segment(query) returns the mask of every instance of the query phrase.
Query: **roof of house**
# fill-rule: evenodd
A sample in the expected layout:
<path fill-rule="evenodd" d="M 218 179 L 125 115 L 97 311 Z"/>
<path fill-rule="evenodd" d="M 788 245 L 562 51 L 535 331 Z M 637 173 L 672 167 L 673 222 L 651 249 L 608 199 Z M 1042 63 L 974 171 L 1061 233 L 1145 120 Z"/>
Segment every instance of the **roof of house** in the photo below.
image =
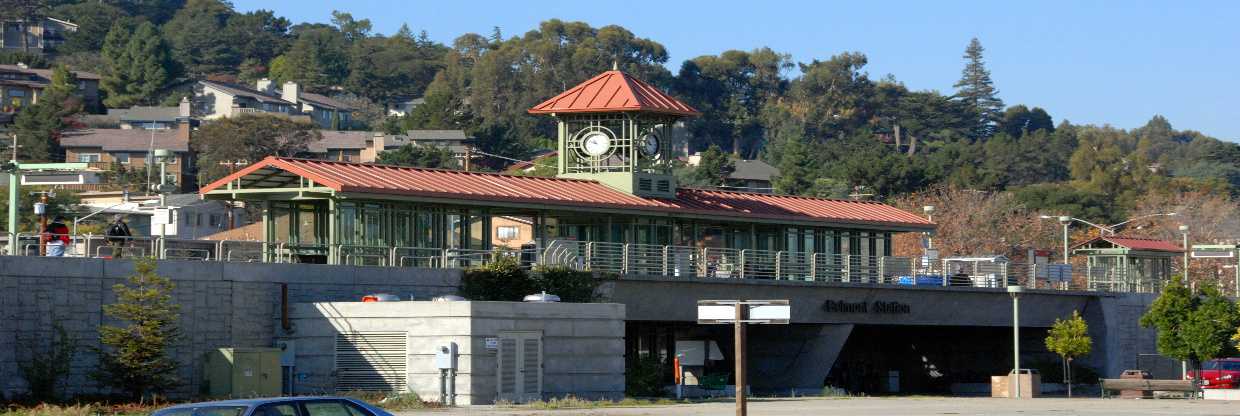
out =
<path fill-rule="evenodd" d="M 463 130 L 410 130 L 405 133 L 410 140 L 417 141 L 443 140 L 448 141 L 461 141 L 469 139 Z"/>
<path fill-rule="evenodd" d="M 366 142 L 374 138 L 374 132 L 364 131 L 341 131 L 323 130 L 319 132 L 323 138 L 308 145 L 309 151 L 313 153 L 324 153 L 331 149 L 363 149 L 371 146 Z"/>
<path fill-rule="evenodd" d="M 240 181 L 242 187 L 282 187 L 296 182 L 298 177 L 305 177 L 336 192 L 396 195 L 490 202 L 526 203 L 588 209 L 601 208 L 661 213 L 756 219 L 899 227 L 912 230 L 933 230 L 934 224 L 919 216 L 879 202 L 842 200 L 685 188 L 679 189 L 675 199 L 646 198 L 619 191 L 593 180 L 536 177 L 301 159 L 269 157 L 202 188 L 199 193 L 205 194 L 218 190 L 223 194 L 229 191 L 221 188 L 233 181 Z"/>
<path fill-rule="evenodd" d="M 114 116 L 121 121 L 164 121 L 171 122 L 176 121 L 179 115 L 179 106 L 163 107 L 135 106 L 130 108 L 122 109 L 107 109 L 108 116 Z"/>
<path fill-rule="evenodd" d="M 180 136 L 176 130 L 111 129 L 82 129 L 63 132 L 60 142 L 62 147 L 97 147 L 105 151 L 146 151 L 151 149 L 152 135 L 154 138 L 154 149 L 166 149 L 177 152 L 187 152 L 189 148 L 188 140 Z"/>
<path fill-rule="evenodd" d="M 778 176 L 780 172 L 779 169 L 761 160 L 734 160 L 735 171 L 727 178 L 741 180 L 771 181 L 773 177 Z"/>
<path fill-rule="evenodd" d="M 343 111 L 351 111 L 355 109 L 353 106 L 338 100 L 329 97 L 314 93 L 304 92 L 300 92 L 298 95 L 299 100 L 307 101 L 320 106 Z"/>
<path fill-rule="evenodd" d="M 1155 251 L 1181 253 L 1184 251 L 1181 247 L 1169 241 L 1147 238 L 1127 236 L 1101 236 L 1079 243 L 1073 246 L 1074 249 L 1100 241 L 1107 242 L 1116 246 L 1132 250 Z"/>
<path fill-rule="evenodd" d="M 37 75 L 44 80 L 44 83 L 50 83 L 53 71 L 52 69 L 43 69 L 25 68 L 21 66 L 13 64 L 0 64 L 0 71 L 28 73 Z M 100 80 L 101 76 L 92 72 L 82 71 L 72 71 L 79 80 Z"/>
<path fill-rule="evenodd" d="M 633 111 L 685 116 L 699 116 L 699 112 L 691 106 L 667 94 L 639 79 L 617 70 L 604 72 L 526 111 L 531 114 L 576 113 Z"/>
<path fill-rule="evenodd" d="M 205 80 L 200 81 L 200 83 L 211 86 L 233 96 L 237 96 L 246 97 L 261 102 L 287 105 L 294 106 L 295 104 L 282 99 L 282 98 L 240 85 L 215 81 Z"/>

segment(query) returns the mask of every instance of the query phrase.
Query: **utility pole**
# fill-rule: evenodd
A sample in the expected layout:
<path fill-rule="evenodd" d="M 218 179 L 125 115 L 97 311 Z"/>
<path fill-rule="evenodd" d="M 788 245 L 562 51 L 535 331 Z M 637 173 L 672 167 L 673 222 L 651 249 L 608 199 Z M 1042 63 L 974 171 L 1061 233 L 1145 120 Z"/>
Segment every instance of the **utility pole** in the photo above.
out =
<path fill-rule="evenodd" d="M 745 320 L 747 317 L 748 305 L 741 304 L 739 302 L 735 306 L 734 338 L 735 358 L 735 402 L 736 408 L 735 412 L 736 416 L 747 416 L 747 401 L 745 389 L 746 383 L 746 357 L 745 353 L 746 341 L 746 335 Z"/>

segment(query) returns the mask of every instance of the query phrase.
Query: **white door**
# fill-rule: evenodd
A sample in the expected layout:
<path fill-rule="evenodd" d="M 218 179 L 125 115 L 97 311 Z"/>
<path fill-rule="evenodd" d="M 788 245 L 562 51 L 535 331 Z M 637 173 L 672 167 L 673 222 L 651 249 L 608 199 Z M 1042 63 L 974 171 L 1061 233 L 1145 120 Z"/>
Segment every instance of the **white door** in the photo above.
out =
<path fill-rule="evenodd" d="M 499 334 L 499 349 L 497 357 L 498 365 L 497 378 L 498 396 L 499 400 L 519 403 L 542 400 L 542 344 L 540 332 L 505 332 Z"/>

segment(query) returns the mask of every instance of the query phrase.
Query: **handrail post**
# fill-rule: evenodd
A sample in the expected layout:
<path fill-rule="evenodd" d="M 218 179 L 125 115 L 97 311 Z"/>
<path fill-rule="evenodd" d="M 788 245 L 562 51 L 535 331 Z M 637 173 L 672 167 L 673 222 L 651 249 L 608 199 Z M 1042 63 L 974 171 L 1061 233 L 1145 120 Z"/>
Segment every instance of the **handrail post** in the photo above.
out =
<path fill-rule="evenodd" d="M 746 278 L 746 263 L 747 249 L 741 249 L 739 256 L 739 269 L 738 274 L 739 278 L 744 279 Z"/>
<path fill-rule="evenodd" d="M 852 282 L 852 263 L 850 254 L 843 254 L 843 260 L 842 281 L 847 282 Z"/>
<path fill-rule="evenodd" d="M 785 251 L 777 251 L 775 254 L 775 274 L 774 279 L 778 280 L 782 279 L 783 275 L 782 270 L 782 262 Z"/>
<path fill-rule="evenodd" d="M 669 258 L 670 246 L 664 245 L 662 248 L 662 276 L 669 276 Z"/>
<path fill-rule="evenodd" d="M 593 250 L 594 242 L 585 242 L 585 260 L 584 265 L 586 270 L 594 270 L 592 262 L 593 260 Z"/>
<path fill-rule="evenodd" d="M 629 258 L 630 243 L 622 243 L 621 268 L 621 274 L 629 274 L 629 264 L 630 256 Z"/>
<path fill-rule="evenodd" d="M 810 272 L 809 276 L 811 281 L 817 281 L 817 271 L 818 257 L 819 253 L 815 252 L 810 254 Z"/>
<path fill-rule="evenodd" d="M 885 263 L 886 263 L 886 256 L 877 256 L 878 264 L 878 283 L 882 284 L 887 282 L 885 271 L 886 271 Z"/>

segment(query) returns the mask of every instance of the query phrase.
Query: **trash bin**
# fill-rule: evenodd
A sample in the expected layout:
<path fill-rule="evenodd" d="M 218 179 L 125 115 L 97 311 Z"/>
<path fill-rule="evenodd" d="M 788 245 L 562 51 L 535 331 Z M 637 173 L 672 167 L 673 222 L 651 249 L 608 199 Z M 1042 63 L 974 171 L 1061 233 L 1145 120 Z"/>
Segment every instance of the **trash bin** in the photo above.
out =
<path fill-rule="evenodd" d="M 1120 379 L 1152 379 L 1152 376 L 1147 371 L 1141 370 L 1132 369 L 1128 370 L 1124 370 L 1120 376 Z M 1120 390 L 1120 398 L 1153 398 L 1153 391 L 1131 390 Z"/>

